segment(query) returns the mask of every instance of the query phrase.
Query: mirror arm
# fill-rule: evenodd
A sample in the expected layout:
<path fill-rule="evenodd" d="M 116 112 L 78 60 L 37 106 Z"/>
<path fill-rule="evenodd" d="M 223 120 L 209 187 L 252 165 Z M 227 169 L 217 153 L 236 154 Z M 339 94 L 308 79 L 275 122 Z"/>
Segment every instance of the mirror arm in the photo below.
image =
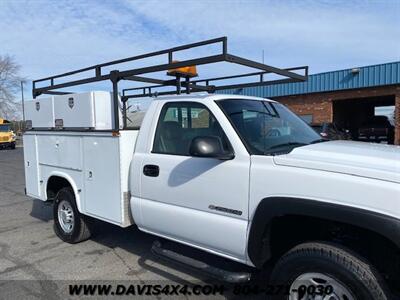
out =
<path fill-rule="evenodd" d="M 230 160 L 234 159 L 235 156 L 233 152 L 231 153 L 226 153 L 221 155 L 217 157 L 216 158 L 220 160 Z"/>

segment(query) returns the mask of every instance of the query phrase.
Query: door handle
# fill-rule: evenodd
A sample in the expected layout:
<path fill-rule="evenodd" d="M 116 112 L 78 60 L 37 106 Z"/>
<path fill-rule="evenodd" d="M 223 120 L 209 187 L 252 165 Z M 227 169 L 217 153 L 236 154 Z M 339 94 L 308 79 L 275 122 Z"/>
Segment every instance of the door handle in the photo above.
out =
<path fill-rule="evenodd" d="M 159 175 L 159 166 L 155 165 L 145 165 L 143 169 L 143 174 L 150 177 L 158 177 Z"/>

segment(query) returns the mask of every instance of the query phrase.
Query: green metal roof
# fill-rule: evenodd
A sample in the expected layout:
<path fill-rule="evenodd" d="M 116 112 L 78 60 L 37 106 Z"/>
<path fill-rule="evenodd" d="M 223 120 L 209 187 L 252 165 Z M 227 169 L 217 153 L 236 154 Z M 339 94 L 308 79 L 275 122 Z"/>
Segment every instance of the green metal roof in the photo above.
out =
<path fill-rule="evenodd" d="M 309 75 L 308 81 L 302 82 L 279 84 L 264 86 L 249 87 L 241 89 L 220 90 L 219 93 L 232 94 L 240 94 L 261 97 L 275 97 L 291 95 L 314 93 L 340 90 L 364 88 L 388 85 L 400 84 L 400 61 L 396 62 L 381 64 L 349 69 L 328 72 Z M 359 72 L 351 72 L 355 69 L 359 69 Z"/>

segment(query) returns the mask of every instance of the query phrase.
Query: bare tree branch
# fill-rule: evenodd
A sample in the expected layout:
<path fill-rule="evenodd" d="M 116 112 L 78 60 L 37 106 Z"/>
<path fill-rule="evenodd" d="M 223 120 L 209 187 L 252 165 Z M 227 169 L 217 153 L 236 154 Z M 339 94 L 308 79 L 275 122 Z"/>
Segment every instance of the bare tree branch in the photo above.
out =
<path fill-rule="evenodd" d="M 21 81 L 25 80 L 19 75 L 20 67 L 13 58 L 7 55 L 1 56 L 0 54 L 0 116 L 7 119 L 12 119 L 16 117 L 20 114 L 21 107 L 20 103 L 16 99 L 15 95 L 19 92 Z"/>

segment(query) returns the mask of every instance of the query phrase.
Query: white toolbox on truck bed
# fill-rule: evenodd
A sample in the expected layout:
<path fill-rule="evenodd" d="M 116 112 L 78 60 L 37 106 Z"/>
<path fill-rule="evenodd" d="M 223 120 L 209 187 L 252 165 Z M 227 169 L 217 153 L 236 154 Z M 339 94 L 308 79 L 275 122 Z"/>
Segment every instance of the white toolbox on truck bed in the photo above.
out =
<path fill-rule="evenodd" d="M 104 130 L 113 130 L 113 104 L 111 93 L 102 91 L 94 91 L 85 93 L 63 95 L 44 98 L 40 98 L 25 102 L 25 113 L 28 129 L 81 129 Z"/>
<path fill-rule="evenodd" d="M 113 125 L 113 118 L 112 97 L 109 92 L 99 91 L 84 93 L 63 95 L 54 97 L 54 111 L 56 127 L 61 127 L 66 129 L 71 128 L 91 129 L 100 130 L 111 130 Z"/>
<path fill-rule="evenodd" d="M 28 129 L 35 128 L 48 129 L 54 127 L 54 97 L 47 97 L 45 98 L 40 98 L 25 102 L 24 108 L 25 112 L 25 117 Z"/>

